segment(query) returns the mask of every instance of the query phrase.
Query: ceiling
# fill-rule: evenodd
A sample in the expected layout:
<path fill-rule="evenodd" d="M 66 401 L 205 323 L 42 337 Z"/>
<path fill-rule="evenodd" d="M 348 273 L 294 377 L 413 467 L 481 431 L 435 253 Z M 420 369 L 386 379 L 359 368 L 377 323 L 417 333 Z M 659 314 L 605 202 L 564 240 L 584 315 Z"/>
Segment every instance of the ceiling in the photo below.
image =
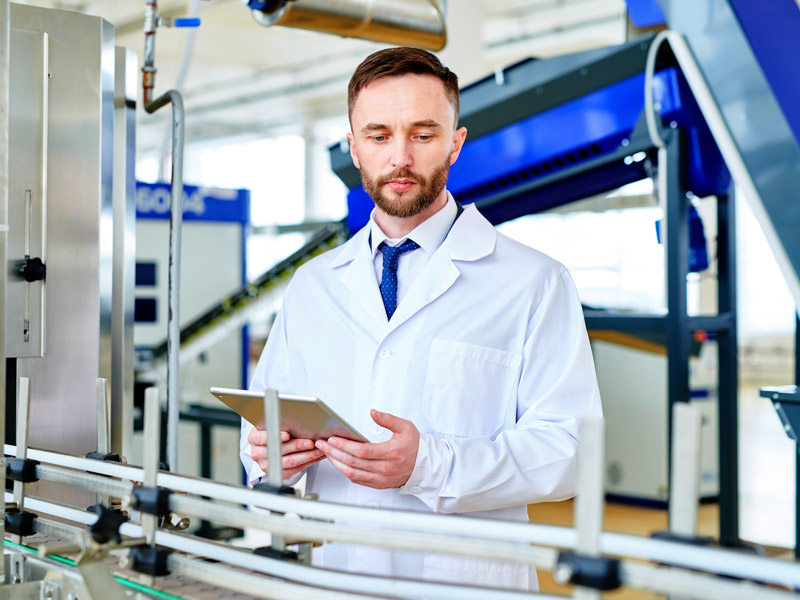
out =
<path fill-rule="evenodd" d="M 187 143 L 244 135 L 265 137 L 288 131 L 300 131 L 310 123 L 345 115 L 345 88 L 352 70 L 366 55 L 383 45 L 365 41 L 278 27 L 266 28 L 256 23 L 241 0 L 160 0 L 158 4 L 161 17 L 181 17 L 197 9 L 203 24 L 196 30 L 159 28 L 156 43 L 156 95 L 176 86 L 180 65 L 185 62 L 186 74 L 180 89 L 184 93 L 187 117 Z M 447 4 L 448 44 L 440 56 L 467 83 L 526 56 L 548 56 L 624 42 L 626 31 L 625 0 L 450 0 Z M 115 26 L 116 44 L 133 50 L 142 60 L 144 0 L 27 0 L 20 3 L 79 12 L 103 17 Z M 152 116 L 140 111 L 137 143 L 140 156 L 155 151 L 164 140 L 164 114 Z"/>

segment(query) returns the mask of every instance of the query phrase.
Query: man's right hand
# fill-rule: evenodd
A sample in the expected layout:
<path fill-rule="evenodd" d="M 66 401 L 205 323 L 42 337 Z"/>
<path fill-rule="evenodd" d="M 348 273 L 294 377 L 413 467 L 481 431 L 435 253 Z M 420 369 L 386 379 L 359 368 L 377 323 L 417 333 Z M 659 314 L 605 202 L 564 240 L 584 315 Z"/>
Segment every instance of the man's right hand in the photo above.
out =
<path fill-rule="evenodd" d="M 314 440 L 296 438 L 291 440 L 289 433 L 285 431 L 281 431 L 283 479 L 287 479 L 301 472 L 310 466 L 324 459 L 325 453 L 315 448 Z M 268 473 L 268 463 L 267 436 L 266 431 L 254 427 L 249 433 L 247 437 L 251 447 L 251 456 L 264 473 Z"/>

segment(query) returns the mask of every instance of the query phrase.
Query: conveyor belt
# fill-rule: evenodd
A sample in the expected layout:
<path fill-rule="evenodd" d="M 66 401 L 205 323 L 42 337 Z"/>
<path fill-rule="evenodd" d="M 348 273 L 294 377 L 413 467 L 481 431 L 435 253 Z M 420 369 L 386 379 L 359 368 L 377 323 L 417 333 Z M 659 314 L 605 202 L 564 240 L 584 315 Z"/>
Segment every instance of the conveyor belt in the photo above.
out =
<path fill-rule="evenodd" d="M 224 298 L 218 303 L 181 328 L 181 344 L 180 363 L 184 365 L 212 346 L 231 331 L 244 325 L 256 314 L 268 308 L 277 309 L 285 287 L 298 267 L 312 258 L 343 243 L 347 238 L 347 231 L 344 223 L 328 224 L 312 236 L 304 246 L 240 290 Z M 167 353 L 167 340 L 153 348 L 150 363 L 145 370 L 150 371 L 159 369 L 165 364 Z"/>

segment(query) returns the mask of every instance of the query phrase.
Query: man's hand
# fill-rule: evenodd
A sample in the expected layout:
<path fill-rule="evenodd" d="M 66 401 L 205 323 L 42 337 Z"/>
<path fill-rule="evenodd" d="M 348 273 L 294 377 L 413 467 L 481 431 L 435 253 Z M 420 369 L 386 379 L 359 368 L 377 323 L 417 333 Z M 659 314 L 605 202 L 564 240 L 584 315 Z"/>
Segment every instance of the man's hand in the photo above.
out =
<path fill-rule="evenodd" d="M 313 440 L 296 438 L 291 440 L 289 433 L 281 430 L 283 479 L 287 479 L 325 458 L 325 453 L 315 448 Z M 268 463 L 267 436 L 266 431 L 254 427 L 249 433 L 247 439 L 251 446 L 251 457 L 265 473 L 268 473 Z"/>
<path fill-rule="evenodd" d="M 377 489 L 398 488 L 407 482 L 413 470 L 416 460 L 419 442 L 419 432 L 412 422 L 387 413 L 383 413 L 373 409 L 370 414 L 375 423 L 392 431 L 393 435 L 389 441 L 381 443 L 364 443 L 352 441 L 339 437 L 331 437 L 327 441 L 317 440 L 316 447 L 324 452 L 333 466 L 354 483 Z"/>

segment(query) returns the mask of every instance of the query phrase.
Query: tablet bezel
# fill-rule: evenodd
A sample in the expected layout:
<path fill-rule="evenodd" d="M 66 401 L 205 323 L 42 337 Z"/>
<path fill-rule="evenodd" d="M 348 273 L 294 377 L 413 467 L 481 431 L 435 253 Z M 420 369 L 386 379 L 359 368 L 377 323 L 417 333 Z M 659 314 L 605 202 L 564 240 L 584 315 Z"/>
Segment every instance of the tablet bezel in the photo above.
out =
<path fill-rule="evenodd" d="M 297 420 L 298 410 L 306 411 L 309 406 L 313 406 L 320 412 L 318 420 L 327 419 L 328 423 L 333 423 L 339 430 L 327 436 L 322 435 L 332 430 L 330 426 L 321 431 L 316 426 L 311 428 L 314 434 L 306 438 L 315 440 L 335 436 L 362 442 L 368 442 L 369 440 L 324 402 L 317 397 L 282 394 L 278 393 L 278 397 L 280 401 L 282 430 L 288 417 Z M 210 393 L 247 421 L 254 425 L 264 421 L 264 394 L 260 392 L 230 388 L 210 387 Z M 295 427 L 289 426 L 288 430 L 292 435 L 292 430 L 297 431 Z"/>

